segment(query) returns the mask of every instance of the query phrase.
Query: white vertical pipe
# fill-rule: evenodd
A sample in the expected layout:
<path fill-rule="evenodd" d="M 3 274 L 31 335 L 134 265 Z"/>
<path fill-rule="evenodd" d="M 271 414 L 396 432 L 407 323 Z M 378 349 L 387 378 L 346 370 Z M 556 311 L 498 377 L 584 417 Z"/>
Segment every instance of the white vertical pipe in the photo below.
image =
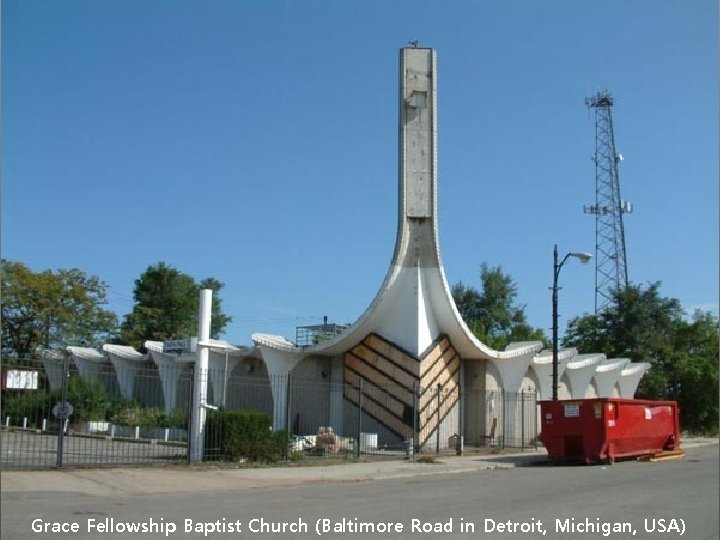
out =
<path fill-rule="evenodd" d="M 209 351 L 207 347 L 198 346 L 195 368 L 191 433 L 191 461 L 202 461 L 204 450 L 204 434 L 207 398 L 207 385 L 208 373 Z M 204 289 L 200 291 L 199 323 L 198 328 L 198 344 L 207 341 L 210 337 L 212 298 L 212 290 Z"/>

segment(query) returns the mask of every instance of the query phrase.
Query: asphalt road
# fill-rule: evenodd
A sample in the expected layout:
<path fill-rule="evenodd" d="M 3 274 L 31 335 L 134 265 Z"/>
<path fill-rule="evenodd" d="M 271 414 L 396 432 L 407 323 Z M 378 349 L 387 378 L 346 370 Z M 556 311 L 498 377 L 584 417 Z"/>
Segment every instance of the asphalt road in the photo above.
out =
<path fill-rule="evenodd" d="M 683 459 L 655 462 L 623 462 L 610 466 L 554 466 L 543 464 L 512 468 L 467 468 L 428 474 L 428 465 L 420 476 L 411 474 L 375 480 L 354 480 L 340 472 L 335 476 L 319 475 L 320 480 L 285 485 L 252 483 L 250 487 L 194 490 L 192 484 L 174 492 L 152 494 L 124 493 L 109 495 L 93 495 L 83 492 L 43 490 L 42 484 L 30 489 L 3 490 L 0 532 L 3 540 L 34 538 L 120 538 L 124 539 L 175 538 L 239 538 L 298 539 L 318 537 L 316 529 L 319 520 L 331 530 L 321 536 L 328 539 L 380 538 L 387 539 L 457 538 L 462 539 L 592 539 L 615 538 L 659 539 L 682 536 L 692 540 L 717 540 L 719 536 L 718 444 L 688 449 Z M 33 519 L 45 523 L 77 524 L 78 532 L 37 533 L 32 530 Z M 152 528 L 152 532 L 119 532 L 119 523 L 134 522 Z M 602 530 L 616 525 L 630 530 L 615 533 Z M 97 525 L 110 527 L 114 520 L 115 532 L 103 532 Z M 517 532 L 497 532 L 500 524 Z M 377 532 L 356 532 L 362 527 L 373 527 Z M 268 532 L 252 532 L 263 527 L 263 519 Z M 191 532 L 185 532 L 186 522 L 192 526 Z M 273 530 L 285 525 L 286 531 Z"/>

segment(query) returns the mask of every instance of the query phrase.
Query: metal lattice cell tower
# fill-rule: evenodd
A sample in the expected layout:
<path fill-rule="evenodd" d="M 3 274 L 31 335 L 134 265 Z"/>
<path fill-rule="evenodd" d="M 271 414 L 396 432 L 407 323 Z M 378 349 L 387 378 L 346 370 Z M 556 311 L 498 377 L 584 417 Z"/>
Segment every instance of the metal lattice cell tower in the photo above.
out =
<path fill-rule="evenodd" d="M 612 117 L 613 97 L 606 89 L 585 100 L 587 106 L 595 111 L 595 153 L 593 157 L 596 175 L 596 204 L 583 207 L 586 214 L 595 214 L 596 222 L 596 241 L 595 314 L 614 303 L 614 292 L 628 287 L 627 259 L 623 219 L 623 214 L 632 212 L 632 204 L 621 199 L 618 165 L 623 158 L 621 154 L 616 152 Z"/>

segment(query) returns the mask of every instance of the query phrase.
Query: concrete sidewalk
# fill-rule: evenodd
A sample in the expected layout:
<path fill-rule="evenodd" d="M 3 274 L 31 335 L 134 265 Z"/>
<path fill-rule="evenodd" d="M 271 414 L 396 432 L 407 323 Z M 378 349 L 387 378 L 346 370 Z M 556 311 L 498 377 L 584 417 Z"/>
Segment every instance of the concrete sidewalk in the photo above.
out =
<path fill-rule="evenodd" d="M 70 493 L 97 496 L 166 494 L 186 492 L 215 492 L 241 489 L 286 486 L 323 482 L 351 482 L 408 477 L 436 474 L 464 473 L 497 468 L 512 468 L 534 461 L 545 461 L 545 452 L 528 451 L 518 454 L 511 454 L 456 456 L 440 456 L 433 462 L 398 460 L 375 460 L 334 464 L 309 464 L 272 467 L 246 468 L 213 467 L 212 465 L 167 467 L 79 469 L 28 471 L 7 471 L 1 473 L 0 492 L 5 493 L 40 492 Z"/>
<path fill-rule="evenodd" d="M 0 493 L 49 493 L 98 496 L 156 495 L 182 493 L 220 492 L 241 489 L 288 486 L 322 482 L 352 482 L 443 474 L 471 473 L 491 469 L 506 469 L 546 462 L 545 450 L 489 455 L 441 456 L 433 463 L 419 461 L 395 460 L 358 462 L 333 465 L 313 465 L 255 468 L 214 468 L 210 465 L 197 467 L 78 469 L 34 471 L 6 471 L 1 474 Z M 682 446 L 686 448 L 718 443 L 718 439 L 684 439 Z"/>

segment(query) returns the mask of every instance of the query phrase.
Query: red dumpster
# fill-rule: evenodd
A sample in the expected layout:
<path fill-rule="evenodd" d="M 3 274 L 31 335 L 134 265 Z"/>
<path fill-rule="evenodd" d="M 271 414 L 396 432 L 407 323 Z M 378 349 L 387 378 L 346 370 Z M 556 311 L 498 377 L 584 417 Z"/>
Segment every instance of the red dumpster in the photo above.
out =
<path fill-rule="evenodd" d="M 605 461 L 612 462 L 617 459 L 653 455 L 666 451 L 679 450 L 680 442 L 678 404 L 673 401 L 656 401 L 614 398 L 596 398 L 596 399 L 541 401 L 541 440 L 546 448 L 550 459 L 555 462 L 583 461 L 589 463 Z"/>

